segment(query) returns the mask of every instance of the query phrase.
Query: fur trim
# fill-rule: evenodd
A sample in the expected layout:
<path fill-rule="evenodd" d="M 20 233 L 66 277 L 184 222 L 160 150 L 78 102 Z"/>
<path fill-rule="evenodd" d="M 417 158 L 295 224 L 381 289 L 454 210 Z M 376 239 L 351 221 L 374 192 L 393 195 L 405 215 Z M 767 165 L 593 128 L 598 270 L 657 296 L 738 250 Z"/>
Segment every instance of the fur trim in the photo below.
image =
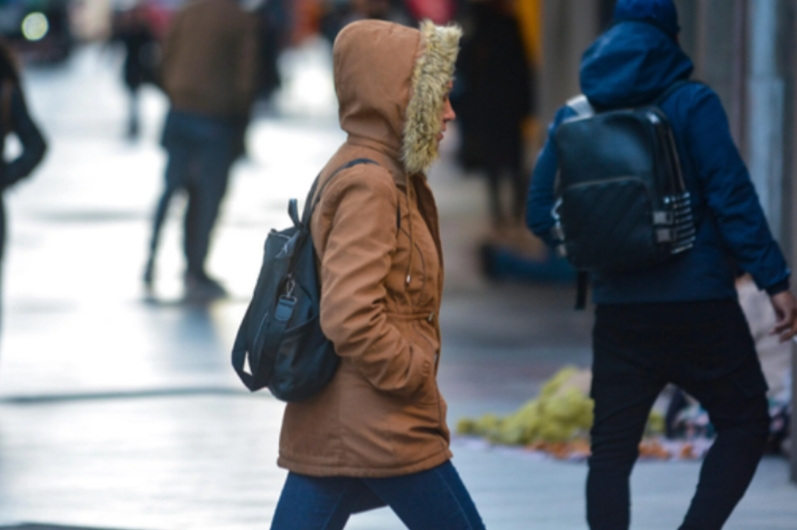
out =
<path fill-rule="evenodd" d="M 458 26 L 437 26 L 428 20 L 421 22 L 421 52 L 415 63 L 412 81 L 412 95 L 407 106 L 402 149 L 402 159 L 409 174 L 425 171 L 438 155 L 438 146 L 437 137 L 441 129 L 440 117 L 443 111 L 444 97 L 448 89 L 447 84 L 453 77 L 462 31 Z"/>

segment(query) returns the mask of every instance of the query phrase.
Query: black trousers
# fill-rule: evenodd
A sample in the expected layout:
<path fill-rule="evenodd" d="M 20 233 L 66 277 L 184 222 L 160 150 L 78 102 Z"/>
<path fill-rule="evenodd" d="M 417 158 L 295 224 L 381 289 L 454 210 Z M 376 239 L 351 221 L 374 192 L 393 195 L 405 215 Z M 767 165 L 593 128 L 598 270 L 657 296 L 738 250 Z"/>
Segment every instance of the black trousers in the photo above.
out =
<path fill-rule="evenodd" d="M 628 530 L 630 522 L 629 477 L 638 454 L 638 446 L 651 408 L 659 393 L 668 382 L 674 383 L 696 398 L 708 412 L 717 436 L 702 465 L 698 486 L 680 530 L 712 530 L 721 528 L 747 489 L 763 453 L 769 427 L 766 385 L 748 325 L 736 299 L 714 301 L 650 304 L 598 305 L 593 333 L 593 380 L 591 394 L 595 402 L 595 419 L 591 434 L 592 446 L 587 483 L 587 517 L 591 530 Z"/>

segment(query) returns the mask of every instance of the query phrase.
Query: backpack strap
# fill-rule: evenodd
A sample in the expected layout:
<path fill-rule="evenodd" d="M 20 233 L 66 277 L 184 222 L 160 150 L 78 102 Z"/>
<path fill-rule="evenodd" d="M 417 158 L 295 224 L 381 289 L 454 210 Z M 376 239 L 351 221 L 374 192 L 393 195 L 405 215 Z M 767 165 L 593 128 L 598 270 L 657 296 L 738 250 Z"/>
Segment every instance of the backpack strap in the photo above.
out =
<path fill-rule="evenodd" d="M 252 306 L 250 302 L 236 336 L 232 352 L 232 364 L 235 371 L 241 380 L 248 389 L 253 392 L 261 388 L 264 384 L 258 384 L 254 375 L 245 370 L 247 349 L 246 338 L 246 332 L 251 318 Z"/>
<path fill-rule="evenodd" d="M 328 184 L 342 171 L 361 164 L 371 164 L 378 165 L 378 163 L 368 158 L 358 158 L 347 163 L 335 170 L 316 193 L 320 177 L 320 173 L 316 178 L 308 194 L 301 220 L 301 223 L 307 226 L 311 219 L 315 208 L 320 199 L 321 195 Z M 289 209 L 292 207 L 289 204 Z"/>
<path fill-rule="evenodd" d="M 591 117 L 595 114 L 595 110 L 585 95 L 581 94 L 581 95 L 574 97 L 567 101 L 566 105 L 576 112 L 577 116 L 581 118 Z"/>

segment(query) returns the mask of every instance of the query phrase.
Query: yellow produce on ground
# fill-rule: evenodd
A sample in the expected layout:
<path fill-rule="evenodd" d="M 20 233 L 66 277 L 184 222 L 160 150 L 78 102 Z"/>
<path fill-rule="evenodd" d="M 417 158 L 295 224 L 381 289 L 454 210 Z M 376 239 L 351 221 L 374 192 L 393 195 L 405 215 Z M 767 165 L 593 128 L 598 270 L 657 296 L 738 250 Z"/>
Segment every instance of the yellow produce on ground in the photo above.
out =
<path fill-rule="evenodd" d="M 461 419 L 457 425 L 457 433 L 482 436 L 494 443 L 513 445 L 554 444 L 567 442 L 579 439 L 586 439 L 593 422 L 593 401 L 588 397 L 591 378 L 591 371 L 568 366 L 560 370 L 544 384 L 537 398 L 529 401 L 513 414 L 500 418 L 492 414 L 487 414 L 478 419 Z M 648 428 L 648 433 L 662 432 L 663 428 L 663 419 L 660 414 L 652 413 Z"/>

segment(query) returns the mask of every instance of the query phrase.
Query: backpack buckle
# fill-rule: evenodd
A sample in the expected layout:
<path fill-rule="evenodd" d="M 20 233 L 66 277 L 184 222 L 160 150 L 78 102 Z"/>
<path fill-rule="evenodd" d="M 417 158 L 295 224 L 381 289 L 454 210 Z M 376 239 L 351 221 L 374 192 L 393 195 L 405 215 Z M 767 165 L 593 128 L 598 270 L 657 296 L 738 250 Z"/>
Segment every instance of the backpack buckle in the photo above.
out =
<path fill-rule="evenodd" d="M 671 229 L 656 229 L 656 238 L 658 243 L 668 243 L 673 241 L 673 235 Z"/>
<path fill-rule="evenodd" d="M 286 283 L 284 298 L 291 299 L 296 299 L 293 295 L 296 287 L 296 282 L 292 276 L 288 276 Z"/>
<path fill-rule="evenodd" d="M 653 225 L 670 225 L 674 224 L 674 217 L 673 212 L 663 211 L 653 211 Z"/>

